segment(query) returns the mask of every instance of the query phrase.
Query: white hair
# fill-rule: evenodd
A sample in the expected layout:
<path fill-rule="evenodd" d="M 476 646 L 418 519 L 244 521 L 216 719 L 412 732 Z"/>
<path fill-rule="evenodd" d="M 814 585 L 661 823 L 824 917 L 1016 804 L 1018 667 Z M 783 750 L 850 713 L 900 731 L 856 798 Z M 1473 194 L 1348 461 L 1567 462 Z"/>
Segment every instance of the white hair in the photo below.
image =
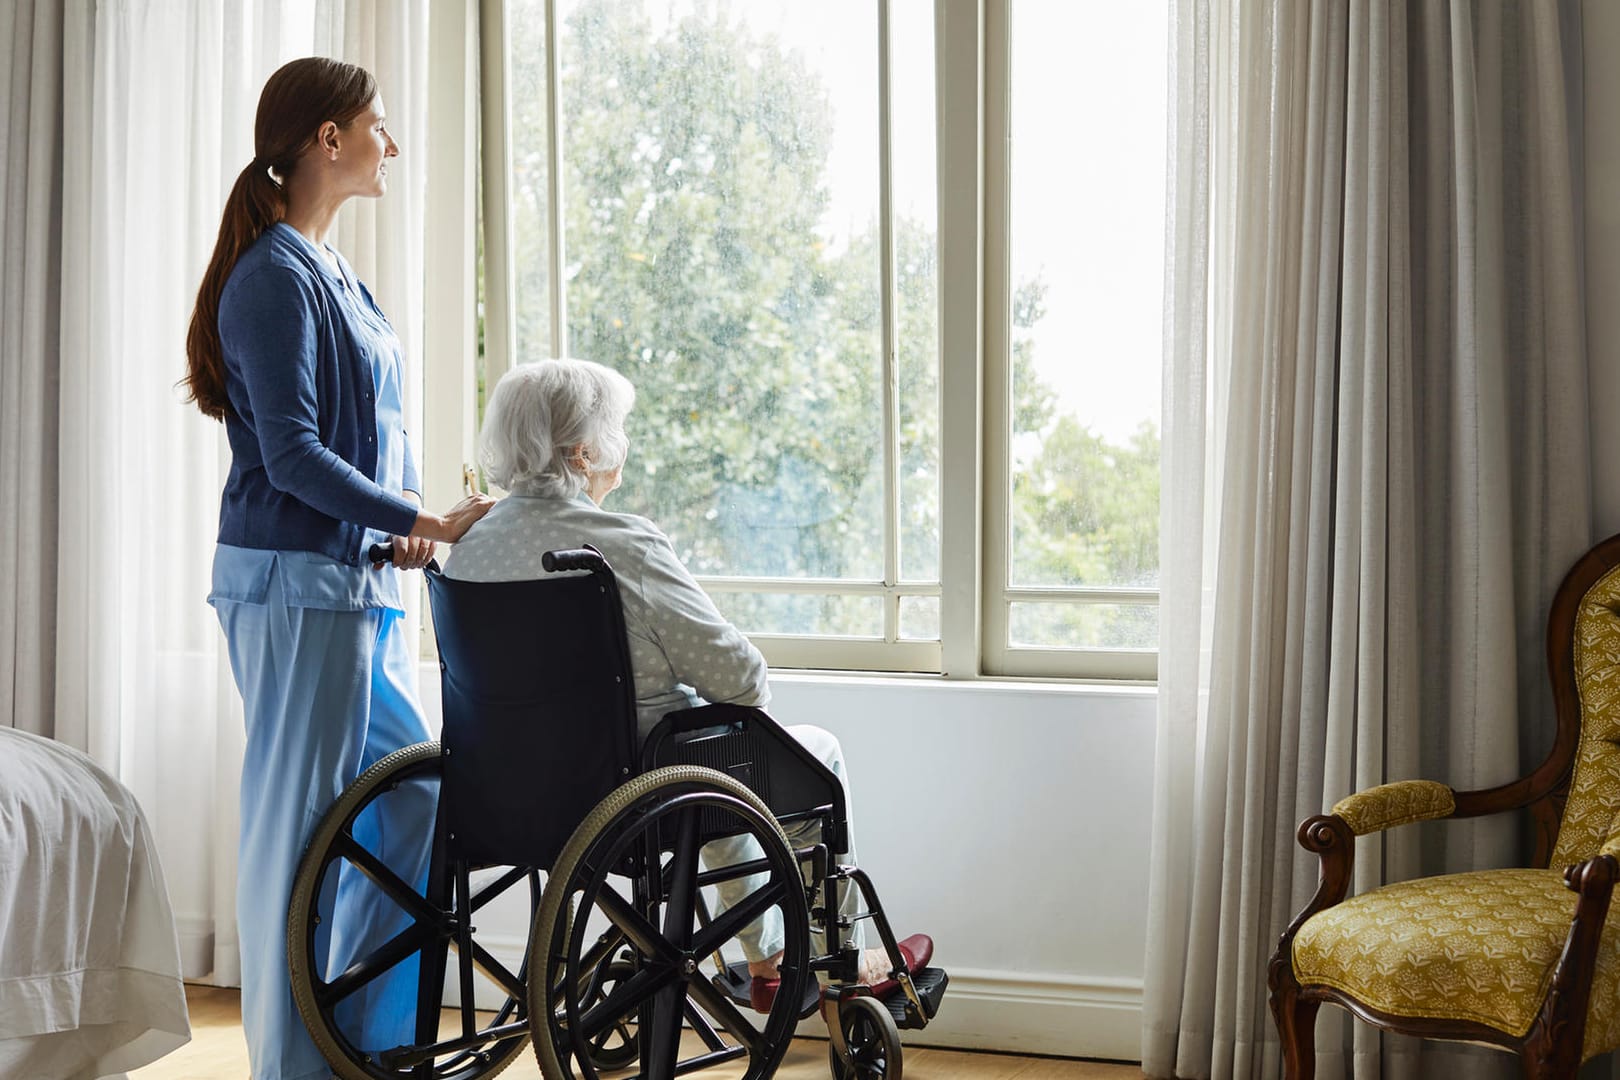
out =
<path fill-rule="evenodd" d="M 633 384 L 612 369 L 588 360 L 548 359 L 516 366 L 500 378 L 488 401 L 479 443 L 479 459 L 491 481 L 513 494 L 570 497 L 585 489 L 590 474 L 609 473 L 623 467 L 629 449 L 623 423 L 635 400 Z M 575 459 L 575 449 L 583 447 L 585 471 Z"/>

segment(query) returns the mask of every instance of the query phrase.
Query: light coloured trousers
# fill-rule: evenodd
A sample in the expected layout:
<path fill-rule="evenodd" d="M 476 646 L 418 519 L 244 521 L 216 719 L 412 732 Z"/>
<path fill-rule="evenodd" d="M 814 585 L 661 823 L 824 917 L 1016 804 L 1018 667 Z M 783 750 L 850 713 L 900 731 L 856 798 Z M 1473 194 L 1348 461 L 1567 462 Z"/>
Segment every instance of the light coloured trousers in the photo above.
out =
<path fill-rule="evenodd" d="M 412 688 L 412 656 L 397 612 L 385 609 L 337 611 L 287 606 L 283 601 L 278 574 L 273 574 L 265 604 L 214 601 L 227 640 L 233 673 L 244 702 L 246 739 L 241 788 L 241 821 L 237 907 L 242 973 L 242 1011 L 253 1080 L 326 1080 L 332 1073 L 303 1026 L 290 990 L 286 949 L 287 914 L 293 877 L 316 823 L 347 785 L 365 769 L 393 750 L 431 738 Z M 338 874 L 328 873 L 321 926 L 338 927 L 324 947 L 327 978 L 404 928 L 407 920 L 399 908 L 346 863 Z M 393 796 L 355 822 L 354 838 L 419 891 L 425 881 L 435 807 L 432 791 L 421 789 L 403 799 Z M 382 1049 L 413 1041 L 418 967 L 413 955 L 346 1002 L 339 1022 L 362 1049 Z"/>
<path fill-rule="evenodd" d="M 843 786 L 848 824 L 849 851 L 832 854 L 834 862 L 856 865 L 854 815 L 846 764 L 839 741 L 832 733 L 812 725 L 795 725 L 784 729 L 839 778 Z M 745 956 L 750 962 L 768 959 L 785 947 L 781 910 L 773 907 L 737 936 Z M 703 861 L 711 869 L 762 858 L 764 853 L 751 835 L 710 842 L 703 850 Z M 722 910 L 734 906 L 767 882 L 769 876 L 760 873 L 716 885 Z M 791 847 L 795 849 L 820 842 L 820 819 L 812 819 L 794 824 L 784 830 Z M 847 885 L 841 889 L 839 908 L 844 915 L 854 914 L 860 899 L 858 890 Z M 864 922 L 856 922 L 845 937 L 845 942 L 861 949 L 864 941 Z M 812 948 L 818 953 L 826 951 L 823 934 L 812 935 Z"/>

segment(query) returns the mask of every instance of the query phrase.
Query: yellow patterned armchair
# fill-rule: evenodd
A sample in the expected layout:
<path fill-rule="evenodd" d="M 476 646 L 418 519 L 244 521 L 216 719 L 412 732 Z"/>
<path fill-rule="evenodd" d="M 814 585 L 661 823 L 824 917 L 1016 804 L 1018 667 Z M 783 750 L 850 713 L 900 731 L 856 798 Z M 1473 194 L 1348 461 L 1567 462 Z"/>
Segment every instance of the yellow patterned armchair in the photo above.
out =
<path fill-rule="evenodd" d="M 1617 535 L 1585 554 L 1561 584 L 1549 615 L 1548 656 L 1558 719 L 1554 749 L 1538 769 L 1518 781 L 1491 790 L 1458 792 L 1431 781 L 1403 781 L 1357 793 L 1300 825 L 1299 842 L 1321 858 L 1321 878 L 1314 897 L 1283 934 L 1269 967 L 1271 1007 L 1281 1037 L 1288 1080 L 1309 1080 L 1314 1074 L 1314 1025 L 1320 1004 L 1334 1003 L 1381 1029 L 1423 1037 L 1486 1043 L 1518 1054 L 1527 1078 L 1573 1078 L 1583 1060 L 1620 1046 L 1620 931 L 1605 921 L 1620 866 L 1620 540 Z M 1416 821 L 1484 815 L 1529 807 L 1538 837 L 1534 867 L 1455 874 L 1397 883 L 1345 899 L 1352 873 L 1355 838 Z"/>

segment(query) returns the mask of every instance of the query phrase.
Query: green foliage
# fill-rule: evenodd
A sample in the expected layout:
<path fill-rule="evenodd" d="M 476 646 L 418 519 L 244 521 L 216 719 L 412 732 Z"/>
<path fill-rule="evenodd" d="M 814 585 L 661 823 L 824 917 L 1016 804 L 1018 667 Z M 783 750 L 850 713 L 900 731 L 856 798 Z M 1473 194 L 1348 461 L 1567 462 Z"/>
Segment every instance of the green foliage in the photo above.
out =
<path fill-rule="evenodd" d="M 1068 416 L 1061 416 L 1044 431 L 1038 454 L 1014 475 L 1014 539 L 1013 584 L 1047 586 L 1062 585 L 1156 587 L 1158 557 L 1159 443 L 1155 427 L 1144 422 L 1125 446 L 1112 445 Z"/>
<path fill-rule="evenodd" d="M 579 7 L 569 20 L 563 92 L 568 163 L 566 213 L 570 352 L 616 366 L 638 386 L 633 453 L 620 502 L 662 523 L 698 572 L 878 576 L 881 550 L 864 542 L 881 516 L 873 472 L 879 432 L 877 267 L 830 253 L 817 228 L 828 200 L 825 173 L 830 134 L 825 90 L 798 59 L 704 5 L 656 34 L 637 3 L 604 0 Z"/>

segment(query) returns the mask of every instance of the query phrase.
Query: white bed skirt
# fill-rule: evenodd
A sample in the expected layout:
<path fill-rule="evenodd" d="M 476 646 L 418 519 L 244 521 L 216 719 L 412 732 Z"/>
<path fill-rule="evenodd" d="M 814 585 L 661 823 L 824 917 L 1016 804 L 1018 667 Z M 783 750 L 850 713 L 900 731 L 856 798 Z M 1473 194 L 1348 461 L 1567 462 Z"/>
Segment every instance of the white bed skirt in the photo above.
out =
<path fill-rule="evenodd" d="M 8 1080 L 86 1080 L 117 1075 L 151 1062 L 187 1042 L 190 1036 L 174 921 L 150 829 L 132 794 L 86 756 L 60 743 L 0 727 L 0 1076 Z"/>

